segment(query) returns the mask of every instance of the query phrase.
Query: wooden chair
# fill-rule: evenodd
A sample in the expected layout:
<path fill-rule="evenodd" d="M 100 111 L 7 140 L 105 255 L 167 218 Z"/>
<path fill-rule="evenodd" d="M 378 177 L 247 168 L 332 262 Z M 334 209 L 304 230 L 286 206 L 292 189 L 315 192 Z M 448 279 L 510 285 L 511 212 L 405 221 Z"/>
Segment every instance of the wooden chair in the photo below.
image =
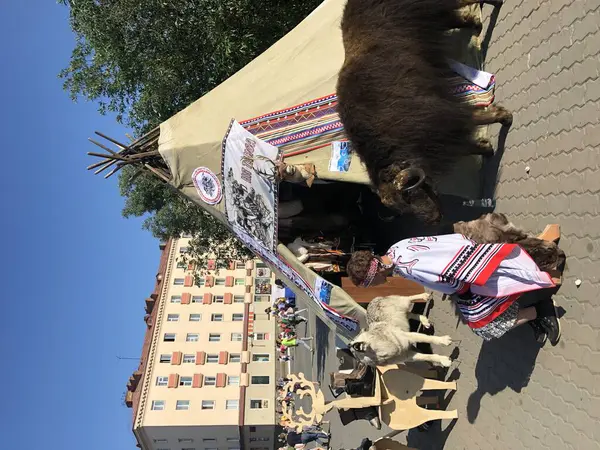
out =
<path fill-rule="evenodd" d="M 404 430 L 414 428 L 432 420 L 449 419 L 458 419 L 458 412 L 454 410 L 449 411 L 425 409 L 422 405 L 437 403 L 437 399 L 433 397 L 416 397 L 420 391 L 435 390 L 457 390 L 456 382 L 446 382 L 425 378 L 415 373 L 413 369 L 408 370 L 400 366 L 387 366 L 378 368 L 381 375 L 381 389 L 382 403 L 380 407 L 380 420 L 394 430 Z"/>
<path fill-rule="evenodd" d="M 370 407 L 378 407 L 380 420 L 394 430 L 405 430 L 417 427 L 427 422 L 442 419 L 454 419 L 459 417 L 456 410 L 449 411 L 426 409 L 421 406 L 437 404 L 437 398 L 430 396 L 418 396 L 419 392 L 431 390 L 457 390 L 456 382 L 445 382 L 427 378 L 436 374 L 434 370 L 395 365 L 378 367 L 374 379 L 375 387 L 373 396 L 367 397 L 348 397 L 325 403 L 324 394 L 305 378 L 303 373 L 289 375 L 292 380 L 285 386 L 285 390 L 291 389 L 296 382 L 307 388 L 296 393 L 300 398 L 307 396 L 311 398 L 312 407 L 310 412 L 295 408 L 285 401 L 281 402 L 284 415 L 289 418 L 290 426 L 301 430 L 303 426 L 307 426 L 321 422 L 324 415 L 333 408 L 340 409 L 356 409 Z"/>
<path fill-rule="evenodd" d="M 560 225 L 556 224 L 550 224 L 545 227 L 542 233 L 538 235 L 538 239 L 540 239 L 551 242 L 557 242 L 560 238 L 561 234 L 560 229 Z"/>

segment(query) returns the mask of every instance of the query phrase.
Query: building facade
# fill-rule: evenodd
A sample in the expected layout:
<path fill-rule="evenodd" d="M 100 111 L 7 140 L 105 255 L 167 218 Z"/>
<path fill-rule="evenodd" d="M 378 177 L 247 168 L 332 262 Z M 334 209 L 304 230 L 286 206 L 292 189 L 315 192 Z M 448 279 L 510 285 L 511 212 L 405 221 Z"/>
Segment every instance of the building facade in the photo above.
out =
<path fill-rule="evenodd" d="M 180 238 L 161 246 L 162 254 L 154 292 L 146 302 L 146 322 L 148 326 L 139 367 L 129 381 L 126 403 L 133 408 L 134 421 L 133 428 L 139 447 L 145 450 L 272 450 L 275 444 L 275 370 L 277 363 L 274 341 L 276 323 L 263 311 L 270 305 L 273 276 L 269 268 L 258 260 L 245 262 L 235 261 L 228 262 L 228 269 L 215 270 L 217 262 L 209 259 L 205 276 L 199 281 L 194 279 L 193 268 L 182 261 L 190 239 Z"/>

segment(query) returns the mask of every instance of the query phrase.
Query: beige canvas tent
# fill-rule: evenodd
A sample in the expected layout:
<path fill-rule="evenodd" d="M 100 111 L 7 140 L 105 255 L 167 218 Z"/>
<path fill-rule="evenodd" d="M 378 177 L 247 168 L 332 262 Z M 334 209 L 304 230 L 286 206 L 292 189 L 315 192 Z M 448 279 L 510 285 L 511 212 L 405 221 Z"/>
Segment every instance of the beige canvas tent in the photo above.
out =
<path fill-rule="evenodd" d="M 110 140 L 122 148 L 117 154 L 104 155 L 106 159 L 94 165 L 102 170 L 112 165 L 137 164 L 151 171 L 222 222 L 231 228 L 225 213 L 225 201 L 209 202 L 202 198 L 192 179 L 194 172 L 201 167 L 216 175 L 221 187 L 225 184 L 222 169 L 222 150 L 223 140 L 233 119 L 241 121 L 333 94 L 335 90 L 338 72 L 343 62 L 344 55 L 341 38 L 340 21 L 345 0 L 326 0 L 290 33 L 237 73 L 210 92 L 165 122 L 157 129 L 127 146 Z M 315 289 L 320 277 L 298 261 L 284 245 L 280 244 L 276 248 L 279 267 L 271 261 L 266 261 L 296 294 L 344 340 L 348 341 L 356 332 L 357 327 L 343 320 L 334 321 L 335 317 L 328 307 L 338 312 L 340 317 L 353 318 L 359 327 L 365 324 L 365 310 L 355 302 L 340 287 L 333 287 L 327 307 L 319 303 Z M 284 158 L 287 164 L 302 164 L 307 162 L 314 163 L 319 179 L 367 184 L 368 178 L 359 160 L 353 159 L 347 172 L 328 171 L 331 148 L 326 146 L 313 151 Z M 475 67 L 481 67 L 478 57 L 478 41 L 457 32 L 450 39 L 456 39 L 457 54 L 453 57 Z"/>

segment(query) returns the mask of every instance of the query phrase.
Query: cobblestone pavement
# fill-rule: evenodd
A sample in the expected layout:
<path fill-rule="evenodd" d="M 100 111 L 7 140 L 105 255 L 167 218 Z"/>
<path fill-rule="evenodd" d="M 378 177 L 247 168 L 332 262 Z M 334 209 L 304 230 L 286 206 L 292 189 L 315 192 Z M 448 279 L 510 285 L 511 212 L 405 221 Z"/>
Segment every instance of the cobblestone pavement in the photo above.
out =
<path fill-rule="evenodd" d="M 499 341 L 481 344 L 458 320 L 449 302 L 437 301 L 430 316 L 436 325 L 436 334 L 449 334 L 460 341 L 458 390 L 449 405 L 459 410 L 460 417 L 450 432 L 408 433 L 408 442 L 419 449 L 564 449 L 591 450 L 600 448 L 600 302 L 599 294 L 600 234 L 600 2 L 596 0 L 507 0 L 498 14 L 488 5 L 483 10 L 486 21 L 484 32 L 490 24 L 495 25 L 484 41 L 488 45 L 485 69 L 496 74 L 498 85 L 496 101 L 514 112 L 514 124 L 506 136 L 496 191 L 497 211 L 505 213 L 516 223 L 532 231 L 541 231 L 547 223 L 560 223 L 562 228 L 561 245 L 568 257 L 563 285 L 554 298 L 565 311 L 562 320 L 563 338 L 558 347 L 548 345 L 541 349 L 533 343 L 530 329 L 515 330 Z M 503 141 L 495 127 L 490 129 L 492 136 Z M 575 283 L 577 279 L 583 280 L 579 289 Z"/>
<path fill-rule="evenodd" d="M 489 129 L 493 141 L 498 141 L 498 159 L 486 164 L 484 194 L 497 196 L 497 211 L 505 213 L 516 223 L 531 231 L 540 231 L 549 223 L 560 223 L 562 230 L 561 246 L 568 256 L 563 286 L 553 298 L 564 311 L 562 319 L 563 341 L 556 347 L 540 347 L 534 342 L 530 328 L 517 329 L 495 342 L 483 343 L 459 321 L 450 302 L 437 298 L 430 314 L 438 335 L 447 334 L 460 341 L 460 354 L 450 371 L 452 378 L 458 378 L 458 391 L 449 400 L 449 408 L 459 410 L 459 421 L 435 423 L 427 433 L 412 430 L 396 438 L 418 449 L 511 449 L 565 449 L 587 450 L 600 449 L 600 251 L 600 0 L 506 0 L 500 11 L 484 5 L 484 45 L 487 49 L 486 70 L 497 74 L 497 101 L 514 112 L 514 123 L 508 134 L 500 134 L 496 126 Z M 317 350 L 313 359 L 305 350 L 297 349 L 296 368 L 312 367 L 312 378 L 322 380 L 336 367 L 334 338 L 325 329 L 318 329 L 313 316 L 311 324 Z M 376 431 L 363 421 L 343 428 L 336 416 L 330 413 L 333 433 L 333 448 L 354 448 L 363 436 L 375 437 L 389 430 Z M 450 354 L 450 350 L 435 348 L 440 353 Z M 583 282 L 579 287 L 574 283 L 578 278 Z"/>

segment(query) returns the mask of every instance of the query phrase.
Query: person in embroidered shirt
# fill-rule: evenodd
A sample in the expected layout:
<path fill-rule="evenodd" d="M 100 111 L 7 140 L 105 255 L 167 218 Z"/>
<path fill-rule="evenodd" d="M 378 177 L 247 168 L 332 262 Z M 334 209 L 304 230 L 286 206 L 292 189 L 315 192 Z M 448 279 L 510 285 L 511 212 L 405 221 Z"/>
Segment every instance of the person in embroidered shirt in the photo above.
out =
<path fill-rule="evenodd" d="M 555 346 L 560 338 L 560 325 L 552 297 L 531 307 L 521 308 L 516 300 L 525 292 L 555 287 L 555 280 L 547 273 L 540 270 L 530 256 L 517 244 L 478 244 L 459 233 L 439 236 L 419 237 L 402 240 L 391 247 L 385 255 L 377 256 L 368 251 L 358 251 L 353 253 L 346 269 L 351 280 L 356 286 L 365 287 L 383 284 L 389 276 L 400 276 L 418 283 L 429 289 L 452 295 L 462 315 L 473 332 L 486 340 L 500 337 L 513 328 L 526 323 L 532 326 L 537 342 L 544 343 L 547 337 Z"/>

